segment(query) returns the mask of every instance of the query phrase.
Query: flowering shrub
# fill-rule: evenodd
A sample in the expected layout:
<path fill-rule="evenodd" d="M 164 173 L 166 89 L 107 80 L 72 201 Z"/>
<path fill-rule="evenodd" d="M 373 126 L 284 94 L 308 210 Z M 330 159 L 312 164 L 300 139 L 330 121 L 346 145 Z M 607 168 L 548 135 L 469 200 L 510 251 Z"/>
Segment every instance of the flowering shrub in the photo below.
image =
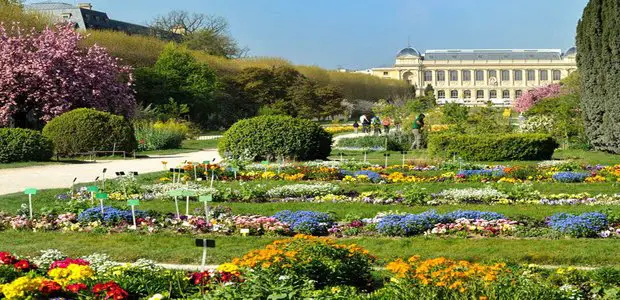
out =
<path fill-rule="evenodd" d="M 284 223 L 290 224 L 290 228 L 296 233 L 299 233 L 315 235 L 323 235 L 327 233 L 328 228 L 330 228 L 333 222 L 332 218 L 328 214 L 319 212 L 309 211 L 291 211 L 285 210 L 278 213 L 272 217 Z"/>
<path fill-rule="evenodd" d="M 518 112 L 523 112 L 529 110 L 535 104 L 539 101 L 543 99 L 557 96 L 561 93 L 561 88 L 560 84 L 551 84 L 549 85 L 540 87 L 533 89 L 535 90 L 525 92 L 518 98 L 517 98 L 513 104 L 513 108 Z"/>
<path fill-rule="evenodd" d="M 274 217 L 254 216 L 235 216 L 234 219 L 235 227 L 239 229 L 250 229 L 250 235 L 261 235 L 270 233 L 273 234 L 278 234 L 285 235 L 291 232 L 290 226 L 286 223 L 278 221 L 278 219 Z"/>
<path fill-rule="evenodd" d="M 575 172 L 565 171 L 567 172 L 558 172 L 554 174 L 553 174 L 552 178 L 556 181 L 566 183 L 570 183 L 583 182 L 589 175 L 585 173 Z"/>
<path fill-rule="evenodd" d="M 551 228 L 561 233 L 575 237 L 596 237 L 602 230 L 607 229 L 608 222 L 607 217 L 605 214 L 594 212 L 590 212 L 588 213 L 584 213 L 580 215 L 576 215 L 565 213 L 558 213 L 548 218 L 547 223 Z"/>
<path fill-rule="evenodd" d="M 508 235 L 512 233 L 516 228 L 518 222 L 505 219 L 488 220 L 482 219 L 474 219 L 460 218 L 451 223 L 443 223 L 437 224 L 430 230 L 425 233 L 428 234 L 449 234 L 462 233 L 487 236 Z"/>
<path fill-rule="evenodd" d="M 381 218 L 376 227 L 378 232 L 385 235 L 394 236 L 409 236 L 422 233 L 432 228 L 435 224 L 445 222 L 445 217 L 436 213 L 435 211 L 428 211 L 420 214 L 390 215 Z"/>
<path fill-rule="evenodd" d="M 523 133 L 548 133 L 552 132 L 555 122 L 551 116 L 545 115 L 535 115 L 530 117 L 524 122 L 519 125 L 519 131 Z"/>
<path fill-rule="evenodd" d="M 338 244 L 328 238 L 320 238 L 304 235 L 297 235 L 290 239 L 278 240 L 262 249 L 251 251 L 240 258 L 233 259 L 232 263 L 240 267 L 252 269 L 255 271 L 270 270 L 275 276 L 292 274 L 314 281 L 317 287 L 336 284 L 342 284 L 363 287 L 370 283 L 371 277 L 371 265 L 374 259 L 368 251 L 354 244 L 346 245 Z"/>

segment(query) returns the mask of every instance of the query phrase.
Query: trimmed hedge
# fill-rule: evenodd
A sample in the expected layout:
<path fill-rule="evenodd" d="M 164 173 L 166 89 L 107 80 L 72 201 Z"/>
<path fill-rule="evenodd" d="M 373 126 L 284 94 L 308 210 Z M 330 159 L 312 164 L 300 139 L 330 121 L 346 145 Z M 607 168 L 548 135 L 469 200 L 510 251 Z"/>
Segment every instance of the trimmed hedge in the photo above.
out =
<path fill-rule="evenodd" d="M 284 116 L 260 116 L 254 118 L 241 120 L 234 124 L 230 129 L 225 132 L 218 145 L 219 152 L 223 157 L 227 154 L 237 159 L 266 160 L 275 160 L 281 157 L 288 159 L 305 160 L 326 159 L 331 152 L 332 136 L 318 125 L 312 121 Z"/>
<path fill-rule="evenodd" d="M 485 135 L 460 135 L 438 134 L 429 136 L 429 153 L 451 159 L 455 155 L 471 161 L 494 161 L 517 160 L 546 160 L 551 159 L 554 151 L 558 146 L 557 142 L 549 135 L 543 134 L 507 134 Z"/>
<path fill-rule="evenodd" d="M 63 114 L 55 118 L 45 125 L 42 133 L 53 142 L 57 155 L 73 155 L 94 150 L 99 151 L 112 151 L 116 143 L 116 151 L 125 151 L 129 152 L 133 151 L 137 148 L 137 144 L 131 124 L 123 117 L 92 109 L 80 108 Z"/>
<path fill-rule="evenodd" d="M 26 161 L 47 161 L 52 157 L 53 151 L 53 146 L 51 141 L 39 132 L 34 130 L 17 128 L 0 128 L 0 163 L 6 163 Z"/>

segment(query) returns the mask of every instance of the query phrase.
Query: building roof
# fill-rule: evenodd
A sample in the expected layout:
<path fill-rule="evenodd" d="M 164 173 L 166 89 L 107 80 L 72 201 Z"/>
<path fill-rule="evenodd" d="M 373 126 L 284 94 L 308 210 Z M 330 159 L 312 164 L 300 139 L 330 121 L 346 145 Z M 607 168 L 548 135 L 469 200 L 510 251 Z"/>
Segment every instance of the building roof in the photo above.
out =
<path fill-rule="evenodd" d="M 420 52 L 415 49 L 411 47 L 407 47 L 403 49 L 397 54 L 397 57 L 410 56 L 417 56 L 417 57 L 421 56 Z"/>
<path fill-rule="evenodd" d="M 424 57 L 425 60 L 521 60 L 530 59 L 553 60 L 562 60 L 562 51 L 559 49 L 467 49 L 456 49 L 454 50 L 426 50 Z"/>
<path fill-rule="evenodd" d="M 34 3 L 26 5 L 26 7 L 30 9 L 41 10 L 47 10 L 66 9 L 77 9 L 77 7 L 73 5 L 67 3 L 57 2 L 41 2 L 39 3 Z"/>
<path fill-rule="evenodd" d="M 574 46 L 567 49 L 567 50 L 564 54 L 564 56 L 575 55 L 576 55 L 577 51 L 577 48 Z"/>

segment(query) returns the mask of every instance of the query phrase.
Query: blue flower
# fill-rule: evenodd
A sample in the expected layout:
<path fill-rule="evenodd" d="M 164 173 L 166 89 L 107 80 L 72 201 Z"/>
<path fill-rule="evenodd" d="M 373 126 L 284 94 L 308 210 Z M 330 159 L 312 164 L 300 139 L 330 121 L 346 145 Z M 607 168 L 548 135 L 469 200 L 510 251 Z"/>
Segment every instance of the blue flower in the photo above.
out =
<path fill-rule="evenodd" d="M 384 216 L 378 223 L 377 228 L 378 232 L 385 235 L 396 236 L 409 236 L 422 233 L 432 228 L 435 224 L 445 222 L 444 216 L 439 215 L 436 211 L 432 210 L 419 214 L 393 215 Z"/>
<path fill-rule="evenodd" d="M 564 172 L 558 172 L 552 175 L 552 178 L 557 181 L 560 182 L 569 183 L 582 182 L 586 179 L 585 178 L 589 176 L 589 174 L 579 172 L 575 172 L 568 171 Z"/>
<path fill-rule="evenodd" d="M 588 213 L 584 213 L 580 215 L 576 215 L 565 213 L 558 213 L 548 218 L 547 223 L 551 228 L 559 232 L 575 237 L 592 237 L 597 235 L 602 230 L 607 227 L 608 223 L 607 216 L 604 214 L 596 212 L 590 212 Z"/>
<path fill-rule="evenodd" d="M 474 176 L 495 177 L 499 177 L 504 176 L 505 173 L 500 169 L 484 169 L 480 170 L 463 170 L 456 174 L 459 176 L 467 177 Z"/>
<path fill-rule="evenodd" d="M 502 214 L 494 212 L 477 211 L 469 210 L 471 211 L 463 210 L 459 210 L 446 214 L 445 217 L 449 222 L 462 218 L 469 219 L 482 219 L 487 221 L 501 219 L 506 219 L 506 217 Z"/>
<path fill-rule="evenodd" d="M 363 175 L 367 176 L 370 181 L 374 182 L 378 182 L 382 180 L 382 178 L 380 174 L 376 172 L 368 170 L 362 170 L 360 171 L 356 171 L 354 174 L 354 176 L 358 176 Z"/>
<path fill-rule="evenodd" d="M 273 217 L 282 222 L 289 224 L 292 230 L 297 233 L 316 235 L 323 235 L 327 234 L 328 229 L 332 227 L 333 221 L 331 217 L 326 213 L 310 211 L 292 211 L 287 210 L 276 213 Z"/>
<path fill-rule="evenodd" d="M 82 212 L 78 215 L 78 220 L 81 222 L 85 222 L 102 221 L 106 223 L 117 223 L 123 221 L 132 222 L 132 214 L 130 210 L 122 210 L 109 206 L 105 206 L 104 211 L 103 218 L 102 216 L 100 207 L 93 207 L 86 210 Z M 135 213 L 136 218 L 141 217 L 146 217 L 147 215 L 144 211 L 136 210 Z"/>

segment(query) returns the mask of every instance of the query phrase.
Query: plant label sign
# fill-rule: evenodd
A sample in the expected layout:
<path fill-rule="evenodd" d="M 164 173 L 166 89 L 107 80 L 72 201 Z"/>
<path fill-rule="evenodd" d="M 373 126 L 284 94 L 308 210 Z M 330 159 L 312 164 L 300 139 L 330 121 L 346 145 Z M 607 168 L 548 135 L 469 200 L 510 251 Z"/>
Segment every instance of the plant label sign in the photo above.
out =
<path fill-rule="evenodd" d="M 250 229 L 246 228 L 242 228 L 244 229 L 240 229 L 240 233 L 244 236 L 246 236 L 250 233 Z"/>
<path fill-rule="evenodd" d="M 35 188 L 27 188 L 24 190 L 24 194 L 28 195 L 29 201 L 29 213 L 30 219 L 33 219 L 33 214 L 32 199 L 32 195 L 34 195 L 37 193 L 37 189 Z"/>
<path fill-rule="evenodd" d="M 87 189 L 88 192 L 95 193 L 99 192 L 99 188 L 96 186 L 88 186 Z"/>
<path fill-rule="evenodd" d="M 100 207 L 102 216 L 103 219 L 104 213 L 104 200 L 108 199 L 108 197 L 109 197 L 107 193 L 97 193 L 96 195 L 96 199 L 99 199 L 100 203 Z"/>
<path fill-rule="evenodd" d="M 213 195 L 211 194 L 208 195 L 200 196 L 199 199 L 200 202 L 212 202 L 213 200 Z"/>
<path fill-rule="evenodd" d="M 182 196 L 183 195 L 182 190 L 172 190 L 167 192 L 169 196 L 174 197 L 175 203 L 176 212 L 177 218 L 180 218 L 180 212 L 178 202 L 178 197 Z"/>
<path fill-rule="evenodd" d="M 203 239 L 196 239 L 194 244 L 198 247 L 202 247 L 203 248 L 202 259 L 202 264 L 201 266 L 203 271 L 205 270 L 206 266 L 207 248 L 215 248 L 215 240 Z"/>
<path fill-rule="evenodd" d="M 127 201 L 128 206 L 136 206 L 140 205 L 140 201 L 136 199 L 132 199 Z"/>
<path fill-rule="evenodd" d="M 140 201 L 136 199 L 131 199 L 127 201 L 127 203 L 130 207 L 131 205 L 132 217 L 133 225 L 133 229 L 137 229 L 135 213 L 135 206 L 138 206 L 140 203 Z"/>

